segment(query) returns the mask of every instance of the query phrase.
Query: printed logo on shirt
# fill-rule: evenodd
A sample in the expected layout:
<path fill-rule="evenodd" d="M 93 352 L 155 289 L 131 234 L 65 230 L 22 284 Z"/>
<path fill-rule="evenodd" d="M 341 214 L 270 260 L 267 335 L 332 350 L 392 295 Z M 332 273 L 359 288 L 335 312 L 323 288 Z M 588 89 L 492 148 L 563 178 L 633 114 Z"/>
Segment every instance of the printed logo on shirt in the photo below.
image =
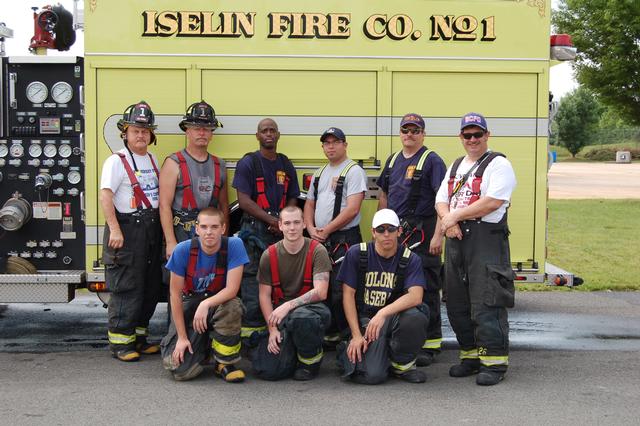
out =
<path fill-rule="evenodd" d="M 202 194 L 207 194 L 212 192 L 213 183 L 212 182 L 211 178 L 208 176 L 202 176 L 204 177 L 199 177 L 198 182 L 198 192 Z"/>
<path fill-rule="evenodd" d="M 280 185 L 284 185 L 285 181 L 286 175 L 285 171 L 279 170 L 276 172 L 276 176 L 277 184 Z"/>
<path fill-rule="evenodd" d="M 470 202 L 471 198 L 473 194 L 471 184 L 468 179 L 462 187 L 452 198 L 450 204 L 450 210 L 460 209 L 468 206 Z M 458 183 L 458 182 L 465 176 L 461 174 L 457 174 L 454 180 L 454 189 Z"/>
<path fill-rule="evenodd" d="M 405 179 L 412 179 L 415 171 L 416 169 L 416 165 L 409 165 L 406 170 Z"/>
<path fill-rule="evenodd" d="M 366 273 L 365 278 L 364 303 L 369 306 L 378 307 L 382 307 L 386 306 L 395 286 L 396 276 L 395 272 L 387 272 L 371 271 Z"/>

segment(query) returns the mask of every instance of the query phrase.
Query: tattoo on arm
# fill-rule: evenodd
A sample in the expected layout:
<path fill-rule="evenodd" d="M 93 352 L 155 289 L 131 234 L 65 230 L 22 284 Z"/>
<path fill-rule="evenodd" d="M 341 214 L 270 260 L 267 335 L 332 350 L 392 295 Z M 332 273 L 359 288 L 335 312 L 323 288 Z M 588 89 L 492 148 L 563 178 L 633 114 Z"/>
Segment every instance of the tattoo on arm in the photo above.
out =
<path fill-rule="evenodd" d="M 328 282 L 330 278 L 330 272 L 319 272 L 321 273 L 314 274 L 313 279 L 315 281 L 324 281 Z"/>
<path fill-rule="evenodd" d="M 312 303 L 319 300 L 316 289 L 312 289 L 303 295 L 295 299 L 290 302 L 292 305 L 292 309 L 308 304 Z"/>

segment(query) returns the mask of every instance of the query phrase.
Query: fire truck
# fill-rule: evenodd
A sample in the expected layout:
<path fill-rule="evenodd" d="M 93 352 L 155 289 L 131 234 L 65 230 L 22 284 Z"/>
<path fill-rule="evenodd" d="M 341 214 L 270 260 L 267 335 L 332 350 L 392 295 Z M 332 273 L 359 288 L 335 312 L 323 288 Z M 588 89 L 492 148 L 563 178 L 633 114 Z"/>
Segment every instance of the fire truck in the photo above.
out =
<path fill-rule="evenodd" d="M 126 106 L 144 99 L 156 113 L 158 144 L 150 149 L 161 159 L 185 146 L 185 137 L 178 124 L 187 106 L 202 99 L 213 105 L 224 127 L 216 131 L 209 151 L 226 159 L 231 182 L 236 162 L 246 153 L 257 149 L 256 124 L 265 116 L 277 120 L 281 133 L 278 149 L 294 162 L 302 188 L 308 175 L 326 162 L 318 138 L 327 127 L 336 126 L 344 130 L 349 142 L 349 156 L 363 166 L 369 177 L 361 227 L 365 236 L 376 205 L 379 190 L 375 182 L 387 157 L 401 148 L 398 132 L 400 118 L 407 112 L 418 112 L 426 118 L 426 144 L 449 164 L 464 152 L 457 137 L 459 117 L 472 110 L 486 115 L 492 135 L 490 147 L 506 154 L 514 167 L 518 183 L 509 212 L 513 268 L 521 282 L 543 282 L 547 276 L 546 253 L 547 179 L 549 111 L 549 68 L 560 60 L 569 60 L 576 54 L 567 37 L 550 37 L 550 0 L 477 1 L 473 0 L 394 1 L 372 0 L 337 1 L 277 0 L 266 2 L 184 0 L 84 1 L 84 58 L 3 58 L 0 142 L 0 253 L 14 269 L 0 276 L 0 302 L 68 302 L 80 286 L 99 292 L 105 289 L 101 250 L 104 221 L 98 200 L 99 180 L 104 159 L 123 146 L 116 124 Z M 47 20 L 34 13 L 35 25 L 46 29 Z M 237 203 L 232 203 L 232 226 L 239 217 Z"/>

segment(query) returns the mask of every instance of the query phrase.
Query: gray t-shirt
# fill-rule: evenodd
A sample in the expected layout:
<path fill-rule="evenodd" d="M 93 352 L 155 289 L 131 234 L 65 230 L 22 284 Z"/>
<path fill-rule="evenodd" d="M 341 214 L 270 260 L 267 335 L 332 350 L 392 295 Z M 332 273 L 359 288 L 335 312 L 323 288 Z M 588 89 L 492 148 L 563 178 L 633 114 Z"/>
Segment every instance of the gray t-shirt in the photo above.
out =
<path fill-rule="evenodd" d="M 218 157 L 220 162 L 220 177 L 221 183 L 215 182 L 214 165 L 213 157 L 209 155 L 208 159 L 202 162 L 198 161 L 192 157 L 183 149 L 181 152 L 185 159 L 188 168 L 191 181 L 191 186 L 195 200 L 197 204 L 197 210 L 201 210 L 209 206 L 213 197 L 214 185 L 218 185 L 223 189 L 226 181 L 226 164 L 224 160 Z M 184 187 L 182 173 L 179 171 L 172 208 L 174 210 L 182 210 Z M 168 157 L 179 165 L 179 161 L 175 153 Z M 214 200 L 213 206 L 218 206 L 218 200 Z"/>
<path fill-rule="evenodd" d="M 280 278 L 280 282 L 284 297 L 284 302 L 297 298 L 300 291 L 303 285 L 305 263 L 307 254 L 310 247 L 310 239 L 305 237 L 305 242 L 303 247 L 297 254 L 291 254 L 286 251 L 283 241 L 276 242 L 276 248 L 278 256 L 278 267 Z M 322 244 L 318 244 L 315 249 L 313 255 L 313 261 L 312 276 L 324 272 L 329 272 L 333 269 L 326 249 Z M 265 250 L 261 257 L 257 278 L 259 283 L 267 285 L 272 285 L 272 280 L 270 259 L 268 250 Z"/>
<path fill-rule="evenodd" d="M 335 189 L 338 178 L 343 169 L 352 161 L 348 158 L 343 162 L 336 166 L 327 165 L 320 175 L 318 189 L 318 197 L 315 208 L 315 226 L 320 228 L 324 227 L 331 222 L 333 215 L 333 211 L 335 200 Z M 367 191 L 367 178 L 364 170 L 356 164 L 347 173 L 344 184 L 341 205 L 341 210 L 345 208 L 347 197 Z M 360 211 L 356 217 L 341 229 L 348 229 L 359 225 L 361 217 Z M 314 177 L 307 195 L 307 199 L 314 200 L 313 187 L 316 178 Z"/>

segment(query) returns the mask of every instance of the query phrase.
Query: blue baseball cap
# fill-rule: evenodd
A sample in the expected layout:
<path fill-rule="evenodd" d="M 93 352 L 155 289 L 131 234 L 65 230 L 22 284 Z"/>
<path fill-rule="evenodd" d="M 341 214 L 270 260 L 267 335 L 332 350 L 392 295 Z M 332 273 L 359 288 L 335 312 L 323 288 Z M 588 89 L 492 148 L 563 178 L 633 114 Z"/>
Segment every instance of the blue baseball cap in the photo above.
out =
<path fill-rule="evenodd" d="M 335 127 L 331 127 L 324 132 L 320 138 L 321 142 L 325 142 L 325 139 L 330 135 L 334 136 L 337 139 L 346 142 L 346 137 L 343 131 L 339 128 Z"/>
<path fill-rule="evenodd" d="M 461 124 L 460 131 L 467 127 L 472 126 L 476 126 L 481 128 L 486 131 L 488 130 L 486 120 L 482 114 L 471 112 L 463 116 L 461 120 Z"/>
<path fill-rule="evenodd" d="M 425 129 L 425 123 L 423 118 L 421 115 L 414 113 L 409 113 L 404 115 L 401 121 L 400 126 L 401 127 L 403 127 L 408 124 L 412 124 L 422 129 Z"/>

